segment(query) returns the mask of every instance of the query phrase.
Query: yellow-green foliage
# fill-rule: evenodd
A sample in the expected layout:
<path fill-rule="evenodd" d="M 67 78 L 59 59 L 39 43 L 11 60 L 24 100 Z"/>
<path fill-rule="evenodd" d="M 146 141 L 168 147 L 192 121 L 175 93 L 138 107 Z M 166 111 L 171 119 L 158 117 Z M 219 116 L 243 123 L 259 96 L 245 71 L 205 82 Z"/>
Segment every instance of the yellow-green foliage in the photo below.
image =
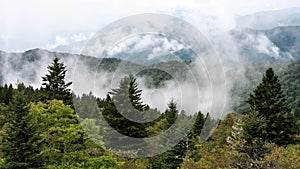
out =
<path fill-rule="evenodd" d="M 279 147 L 275 145 L 273 145 L 272 152 L 264 157 L 263 160 L 260 165 L 261 165 L 262 168 L 271 169 L 275 169 L 279 168 L 286 169 L 299 169 L 300 167 L 300 146 L 299 144 L 297 145 L 289 145 L 285 148 L 283 147 Z"/>
<path fill-rule="evenodd" d="M 138 158 L 136 159 L 132 159 L 128 161 L 123 165 L 117 168 L 120 169 L 148 169 L 150 165 L 149 162 L 149 160 L 144 158 Z"/>

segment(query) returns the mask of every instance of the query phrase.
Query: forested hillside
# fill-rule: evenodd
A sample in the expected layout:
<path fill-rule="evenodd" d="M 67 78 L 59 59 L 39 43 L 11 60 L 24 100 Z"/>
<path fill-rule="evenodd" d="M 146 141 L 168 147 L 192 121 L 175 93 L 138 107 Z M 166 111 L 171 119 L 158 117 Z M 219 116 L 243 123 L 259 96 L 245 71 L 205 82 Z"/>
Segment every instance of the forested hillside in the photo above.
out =
<path fill-rule="evenodd" d="M 299 100 L 300 92 L 299 94 L 300 88 L 300 71 L 299 73 L 300 67 L 300 61 L 295 61 L 293 62 L 267 62 L 263 63 L 249 64 L 246 68 L 246 81 L 243 83 L 234 83 L 234 87 L 232 89 L 232 94 L 233 98 L 231 103 L 234 111 L 242 113 L 248 109 L 249 107 L 245 101 L 249 95 L 259 83 L 262 76 L 261 72 L 265 71 L 268 67 L 272 67 L 278 76 L 281 84 L 282 84 L 282 89 L 284 93 L 287 100 L 287 106 L 294 111 L 297 117 L 299 118 L 299 110 L 300 98 Z"/>
<path fill-rule="evenodd" d="M 67 67 L 57 56 L 48 65 L 46 74 L 41 76 L 42 84 L 38 89 L 20 82 L 14 87 L 8 84 L 3 85 L 0 89 L 0 122 L 1 126 L 0 168 L 7 168 L 140 168 L 183 168 L 244 168 L 300 168 L 299 107 L 299 62 L 277 62 L 268 64 L 264 63 L 249 65 L 246 70 L 246 87 L 239 83 L 232 89 L 237 98 L 232 104 L 235 112 L 229 113 L 222 119 L 215 119 L 207 112 L 198 111 L 188 115 L 184 110 L 179 111 L 177 104 L 174 100 L 170 100 L 165 111 L 161 111 L 144 103 L 141 97 L 141 90 L 135 76 L 131 74 L 124 76 L 120 81 L 118 86 L 107 93 L 106 97 L 101 98 L 89 93 L 78 96 L 70 90 L 71 81 L 66 80 Z M 172 78 L 155 69 L 149 69 L 149 71 L 140 72 L 140 76 L 152 77 L 148 87 L 160 87 L 163 82 Z M 185 67 L 178 61 L 153 64 L 149 68 L 161 67 L 165 66 L 172 71 L 176 71 L 180 76 L 184 76 Z M 169 129 L 175 128 L 174 132 L 166 132 L 166 137 L 158 137 L 154 144 L 148 140 L 140 139 L 133 143 L 130 138 L 150 138 L 160 135 Z M 114 70 L 120 60 L 116 59 L 106 59 L 103 66 Z M 206 142 L 199 142 L 201 132 L 213 134 Z M 172 147 L 168 151 L 151 156 L 154 150 L 159 150 L 169 146 Z M 93 65 L 95 57 L 85 58 L 92 69 L 99 65 Z M 178 143 L 172 140 L 177 138 L 183 134 Z M 115 135 L 112 129 L 122 134 L 122 136 Z M 137 68 L 141 65 L 126 62 Z M 212 125 L 205 128 L 204 124 Z M 216 123 L 218 128 L 213 128 Z"/>

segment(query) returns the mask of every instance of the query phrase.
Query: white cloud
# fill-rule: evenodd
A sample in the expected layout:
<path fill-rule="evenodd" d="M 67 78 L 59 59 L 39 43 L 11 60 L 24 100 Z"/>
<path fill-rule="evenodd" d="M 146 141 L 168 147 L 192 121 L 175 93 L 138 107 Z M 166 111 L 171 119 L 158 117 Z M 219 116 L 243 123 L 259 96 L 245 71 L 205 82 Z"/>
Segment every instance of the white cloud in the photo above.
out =
<path fill-rule="evenodd" d="M 167 54 L 166 50 L 165 52 L 161 47 L 155 47 L 154 49 L 153 47 L 152 53 L 148 55 L 147 59 L 149 59 L 150 60 L 165 54 Z"/>
<path fill-rule="evenodd" d="M 121 41 L 111 48 L 111 49 L 108 53 L 109 56 L 113 56 L 122 53 L 120 52 L 129 53 L 134 53 L 147 50 L 152 50 L 152 54 L 149 54 L 148 59 L 152 59 L 158 56 L 170 53 L 187 47 L 176 40 L 154 34 L 147 34 L 145 35 L 139 35 L 126 39 L 123 41 Z"/>
<path fill-rule="evenodd" d="M 60 45 L 67 45 L 68 41 L 67 43 L 67 37 L 63 37 L 59 35 L 56 35 L 55 40 L 55 45 L 54 43 L 53 47 L 56 47 Z"/>
<path fill-rule="evenodd" d="M 94 36 L 94 33 L 92 31 L 91 33 L 85 34 L 83 33 L 73 34 L 69 36 L 65 35 L 56 35 L 55 38 L 54 42 L 53 42 L 41 48 L 47 48 L 45 49 L 51 50 L 71 53 L 80 54 L 82 48 L 87 40 L 93 36 Z"/>
<path fill-rule="evenodd" d="M 256 38 L 256 44 L 255 42 L 254 47 L 261 53 L 262 53 L 270 55 L 277 57 L 279 57 L 279 53 L 280 49 L 274 44 L 264 35 L 258 35 Z"/>
<path fill-rule="evenodd" d="M 179 0 L 167 0 L 163 1 L 159 0 L 145 1 L 125 0 L 127 1 L 112 0 L 108 1 L 104 0 L 79 0 L 75 1 L 63 0 L 51 0 L 47 1 L 29 0 L 26 1 L 12 0 L 0 2 L 0 35 L 6 45 L 1 47 L 6 50 L 24 50 L 35 47 L 39 47 L 47 45 L 55 35 L 72 34 L 80 32 L 87 33 L 95 31 L 112 22 L 123 17 L 135 14 L 144 13 L 153 13 L 157 12 L 161 13 L 172 14 L 180 17 L 183 10 L 186 13 L 196 14 L 191 11 L 200 11 L 201 13 L 212 14 L 217 17 L 218 25 L 222 27 L 226 27 L 231 28 L 234 24 L 232 18 L 232 14 L 244 14 L 262 10 L 278 9 L 296 6 L 300 6 L 300 1 L 296 0 L 255 0 L 251 1 L 241 0 L 237 1 L 233 0 L 187 0 L 183 1 Z M 200 19 L 199 16 L 194 16 L 193 20 L 187 20 L 194 22 Z M 78 40 L 84 37 L 77 37 Z"/>
<path fill-rule="evenodd" d="M 87 36 L 81 33 L 77 34 L 75 34 L 69 38 L 75 42 L 87 40 L 89 38 Z"/>
<path fill-rule="evenodd" d="M 245 36 L 244 38 L 239 40 L 239 45 L 253 47 L 253 49 L 257 51 L 258 53 L 265 54 L 268 56 L 269 56 L 273 57 L 277 59 L 282 56 L 280 54 L 280 50 L 266 35 L 259 33 L 260 34 L 247 33 L 245 32 L 244 36 Z"/>

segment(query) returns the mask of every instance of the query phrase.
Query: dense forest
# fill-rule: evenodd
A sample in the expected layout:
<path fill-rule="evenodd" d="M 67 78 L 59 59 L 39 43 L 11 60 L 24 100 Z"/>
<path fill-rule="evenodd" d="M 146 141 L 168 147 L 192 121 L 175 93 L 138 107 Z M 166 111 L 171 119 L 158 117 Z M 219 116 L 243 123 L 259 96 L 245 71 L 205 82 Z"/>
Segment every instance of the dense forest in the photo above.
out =
<path fill-rule="evenodd" d="M 43 82 L 41 87 L 37 88 L 18 82 L 14 88 L 12 84 L 6 84 L 0 87 L 0 125 L 1 129 L 0 138 L 1 142 L 0 153 L 0 168 L 21 169 L 34 168 L 123 168 L 186 169 L 239 168 L 300 168 L 300 113 L 299 72 L 300 62 L 277 62 L 270 64 L 253 63 L 246 68 L 247 84 L 235 84 L 232 90 L 236 97 L 235 102 L 230 103 L 235 111 L 226 115 L 223 119 L 215 119 L 207 112 L 198 111 L 191 115 L 179 110 L 175 101 L 170 100 L 167 109 L 162 112 L 144 103 L 141 98 L 142 91 L 134 76 L 130 74 L 122 78 L 117 88 L 112 88 L 105 98 L 99 98 L 90 93 L 79 96 L 69 89 L 72 82 L 66 81 L 66 65 L 56 56 L 48 67 L 48 73 L 41 77 Z M 153 69 L 140 72 L 139 76 L 151 77 L 152 81 L 147 84 L 148 87 L 161 87 L 163 82 L 173 78 L 162 71 L 157 71 L 154 66 L 161 67 L 157 64 L 152 65 Z M 167 137 L 157 141 L 158 146 L 144 140 L 135 142 L 131 147 L 126 146 L 132 141 L 128 138 L 143 138 L 156 136 L 171 128 L 175 128 L 174 132 L 168 133 Z M 172 145 L 168 151 L 151 156 L 147 156 L 154 147 L 163 147 L 167 145 Z M 195 121 L 189 131 L 176 144 L 171 140 L 186 131 L 191 120 Z M 174 71 L 184 74 L 178 61 L 161 64 L 171 64 Z M 199 142 L 201 131 L 211 136 L 204 142 Z M 124 136 L 125 137 L 117 137 L 109 131 L 109 126 Z M 202 131 L 205 123 L 210 124 L 206 131 Z M 138 117 L 143 123 L 132 120 Z M 116 68 L 117 66 L 109 66 L 110 70 Z M 115 58 L 111 62 L 119 62 Z M 140 147 L 147 147 L 142 151 Z M 105 120 L 109 125 L 104 125 Z M 236 102 L 237 98 L 241 102 Z M 217 124 L 216 129 L 213 124 Z"/>

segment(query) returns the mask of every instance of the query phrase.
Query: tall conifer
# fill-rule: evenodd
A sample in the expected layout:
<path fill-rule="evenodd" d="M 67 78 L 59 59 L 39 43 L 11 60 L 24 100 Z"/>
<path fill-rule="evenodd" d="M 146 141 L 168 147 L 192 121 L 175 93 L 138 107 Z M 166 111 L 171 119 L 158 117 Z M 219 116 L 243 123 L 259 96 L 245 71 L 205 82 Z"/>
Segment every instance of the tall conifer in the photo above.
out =
<path fill-rule="evenodd" d="M 59 100 L 63 100 L 65 104 L 71 105 L 72 101 L 72 95 L 71 90 L 67 88 L 73 83 L 71 82 L 65 82 L 65 77 L 67 70 L 65 65 L 61 62 L 58 61 L 61 60 L 57 57 L 55 57 L 53 61 L 52 65 L 48 66 L 48 71 L 49 73 L 45 75 L 42 79 L 43 83 L 41 84 L 45 87 L 42 88 L 45 93 L 45 96 L 47 100 L 51 100 L 55 99 Z"/>

